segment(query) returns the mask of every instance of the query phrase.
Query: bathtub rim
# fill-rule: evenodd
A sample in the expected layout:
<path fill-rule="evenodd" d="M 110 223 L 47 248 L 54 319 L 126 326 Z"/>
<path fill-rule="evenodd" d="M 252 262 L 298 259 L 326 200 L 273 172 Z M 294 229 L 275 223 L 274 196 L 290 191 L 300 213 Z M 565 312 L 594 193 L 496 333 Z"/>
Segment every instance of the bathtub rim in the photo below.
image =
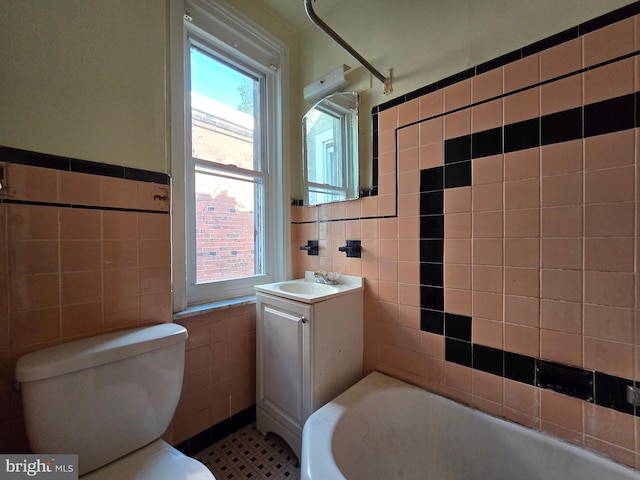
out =
<path fill-rule="evenodd" d="M 335 460 L 332 447 L 334 433 L 340 422 L 341 418 L 347 410 L 368 394 L 384 388 L 402 388 L 410 390 L 416 389 L 421 392 L 438 397 L 447 402 L 451 402 L 472 411 L 476 416 L 485 417 L 491 422 L 503 422 L 515 429 L 523 429 L 526 435 L 540 435 L 545 437 L 553 443 L 559 443 L 562 449 L 568 449 L 576 452 L 579 457 L 590 457 L 593 461 L 607 463 L 613 470 L 622 473 L 632 473 L 640 477 L 640 470 L 619 462 L 596 451 L 571 443 L 540 430 L 533 429 L 501 417 L 496 417 L 471 406 L 456 401 L 449 398 L 378 371 L 372 371 L 353 386 L 319 409 L 310 416 L 304 426 L 301 455 L 301 480 L 309 480 L 330 478 L 334 480 L 347 480 L 338 466 Z M 309 445 L 314 445 L 312 450 Z"/>
<path fill-rule="evenodd" d="M 303 428 L 301 458 L 301 480 L 312 480 L 312 478 L 339 480 L 347 480 L 342 473 L 335 461 L 332 447 L 333 435 L 339 423 L 340 419 L 350 405 L 354 405 L 356 400 L 382 388 L 393 387 L 403 387 L 420 388 L 377 371 L 373 371 L 347 390 L 313 413 L 307 420 Z M 314 477 L 310 473 L 313 468 Z M 313 445 L 312 450 L 309 445 Z"/>

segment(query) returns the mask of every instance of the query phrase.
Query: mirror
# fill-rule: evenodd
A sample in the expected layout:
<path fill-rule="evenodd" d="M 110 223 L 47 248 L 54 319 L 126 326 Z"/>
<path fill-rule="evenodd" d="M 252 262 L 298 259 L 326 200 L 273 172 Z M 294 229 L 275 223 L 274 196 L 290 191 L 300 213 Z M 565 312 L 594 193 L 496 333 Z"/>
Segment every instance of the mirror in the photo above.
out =
<path fill-rule="evenodd" d="M 358 94 L 354 92 L 340 92 L 328 96 L 316 103 L 303 117 L 303 138 L 304 204 L 310 206 L 341 201 L 357 199 L 359 194 L 358 161 Z"/>

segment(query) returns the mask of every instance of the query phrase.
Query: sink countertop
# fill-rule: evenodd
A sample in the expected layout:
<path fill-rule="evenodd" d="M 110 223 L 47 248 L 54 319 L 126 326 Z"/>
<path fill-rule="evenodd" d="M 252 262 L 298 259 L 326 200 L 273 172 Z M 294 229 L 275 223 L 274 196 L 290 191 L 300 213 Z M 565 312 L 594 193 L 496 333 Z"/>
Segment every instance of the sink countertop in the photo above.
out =
<path fill-rule="evenodd" d="M 284 281 L 261 285 L 257 285 L 254 287 L 257 292 L 270 294 L 287 299 L 311 304 L 327 300 L 334 297 L 364 290 L 362 277 L 338 274 L 338 285 L 326 285 L 321 283 L 317 283 L 313 275 L 314 271 L 307 271 L 304 278 Z"/>

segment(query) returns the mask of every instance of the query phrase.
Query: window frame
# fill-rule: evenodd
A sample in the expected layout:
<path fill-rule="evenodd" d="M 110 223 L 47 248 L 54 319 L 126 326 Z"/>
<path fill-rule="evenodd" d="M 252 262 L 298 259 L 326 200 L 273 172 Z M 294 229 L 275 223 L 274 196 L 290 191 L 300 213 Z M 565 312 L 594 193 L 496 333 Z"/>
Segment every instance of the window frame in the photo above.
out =
<path fill-rule="evenodd" d="M 172 236 L 174 312 L 182 312 L 196 306 L 228 301 L 239 297 L 254 296 L 253 285 L 281 280 L 290 273 L 291 261 L 285 253 L 290 251 L 290 225 L 288 159 L 288 102 L 285 93 L 288 89 L 288 52 L 286 46 L 250 20 L 220 2 L 212 0 L 189 0 L 184 2 L 171 2 L 171 37 L 182 39 L 171 43 L 171 166 L 173 191 L 172 200 Z M 187 214 L 194 185 L 191 155 L 191 110 L 189 76 L 191 44 L 240 68 L 259 74 L 265 78 L 264 98 L 259 98 L 264 116 L 260 121 L 264 175 L 264 246 L 265 274 L 251 277 L 194 285 L 195 273 L 191 273 L 196 264 L 188 255 L 190 242 L 195 241 L 195 232 Z"/>

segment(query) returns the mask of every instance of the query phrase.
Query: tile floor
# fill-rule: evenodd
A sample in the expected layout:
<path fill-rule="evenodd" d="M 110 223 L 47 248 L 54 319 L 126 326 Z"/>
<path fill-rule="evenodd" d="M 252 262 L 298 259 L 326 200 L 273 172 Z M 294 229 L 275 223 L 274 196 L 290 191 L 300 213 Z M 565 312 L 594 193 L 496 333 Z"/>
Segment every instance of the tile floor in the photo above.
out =
<path fill-rule="evenodd" d="M 207 466 L 213 473 L 217 480 L 238 479 L 300 480 L 300 466 L 297 458 L 288 445 L 278 436 L 270 433 L 266 438 L 256 430 L 255 423 L 252 423 L 193 456 Z"/>

